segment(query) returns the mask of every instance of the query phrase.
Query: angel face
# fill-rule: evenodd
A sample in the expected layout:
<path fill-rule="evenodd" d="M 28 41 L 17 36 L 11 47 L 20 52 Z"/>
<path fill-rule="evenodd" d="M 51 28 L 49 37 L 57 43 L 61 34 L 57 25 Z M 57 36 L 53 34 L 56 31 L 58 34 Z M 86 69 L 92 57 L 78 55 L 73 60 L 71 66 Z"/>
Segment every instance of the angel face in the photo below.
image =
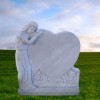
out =
<path fill-rule="evenodd" d="M 37 28 L 36 26 L 33 26 L 29 27 L 29 28 L 27 32 L 30 34 L 36 32 Z"/>

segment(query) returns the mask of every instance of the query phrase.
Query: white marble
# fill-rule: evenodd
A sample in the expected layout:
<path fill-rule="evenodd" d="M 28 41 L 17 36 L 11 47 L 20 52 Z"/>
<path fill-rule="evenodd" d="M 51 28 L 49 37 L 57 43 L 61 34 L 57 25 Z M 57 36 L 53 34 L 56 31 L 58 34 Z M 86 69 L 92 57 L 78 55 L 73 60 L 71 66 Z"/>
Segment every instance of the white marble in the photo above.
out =
<path fill-rule="evenodd" d="M 40 95 L 51 96 L 52 95 L 53 96 L 58 95 L 56 96 L 65 95 L 78 95 L 79 93 L 79 87 L 77 86 L 66 86 L 62 87 L 39 87 L 33 90 L 25 91 L 24 89 L 24 91 L 19 89 L 18 92 L 20 95 Z"/>
<path fill-rule="evenodd" d="M 73 33 L 65 31 L 55 34 L 50 31 L 41 29 L 38 29 L 38 25 L 36 22 L 32 22 L 25 26 L 25 27 L 21 33 L 17 36 L 16 43 L 16 65 L 18 72 L 18 76 L 19 86 L 18 93 L 21 95 L 78 95 L 79 93 L 79 77 L 80 73 L 79 69 L 74 67 L 74 65 L 76 62 L 78 58 L 80 50 L 80 43 L 78 39 Z"/>

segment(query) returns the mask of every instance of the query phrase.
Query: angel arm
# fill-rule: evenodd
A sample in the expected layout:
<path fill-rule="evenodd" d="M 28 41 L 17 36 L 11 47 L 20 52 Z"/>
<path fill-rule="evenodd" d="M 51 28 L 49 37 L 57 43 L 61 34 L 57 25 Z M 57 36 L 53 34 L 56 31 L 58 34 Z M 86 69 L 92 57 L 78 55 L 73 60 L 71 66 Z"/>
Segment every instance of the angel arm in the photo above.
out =
<path fill-rule="evenodd" d="M 34 43 L 39 36 L 40 35 L 37 35 L 35 36 L 27 42 L 29 43 L 27 44 L 31 44 Z"/>
<path fill-rule="evenodd" d="M 41 33 L 38 34 L 31 39 L 29 41 L 29 37 L 24 35 L 21 35 L 21 40 L 26 44 L 30 45 L 30 44 L 34 43 L 35 40 L 41 35 L 43 34 Z"/>

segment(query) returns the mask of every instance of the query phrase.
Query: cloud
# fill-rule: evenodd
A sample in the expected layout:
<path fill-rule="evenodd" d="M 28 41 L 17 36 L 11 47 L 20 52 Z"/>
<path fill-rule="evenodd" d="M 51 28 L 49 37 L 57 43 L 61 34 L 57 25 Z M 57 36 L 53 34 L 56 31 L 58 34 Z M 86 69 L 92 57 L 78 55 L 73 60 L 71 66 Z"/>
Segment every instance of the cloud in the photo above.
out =
<path fill-rule="evenodd" d="M 100 43 L 90 43 L 90 47 L 95 48 L 99 48 L 100 50 Z"/>
<path fill-rule="evenodd" d="M 93 26 L 97 26 L 100 27 L 100 12 L 97 12 L 95 13 L 90 16 L 92 23 Z"/>
<path fill-rule="evenodd" d="M 75 32 L 76 29 L 77 31 L 79 27 L 80 29 L 80 24 L 82 20 L 82 17 L 79 15 L 68 15 L 69 11 L 67 10 L 63 10 L 65 11 L 60 12 L 56 15 L 47 19 L 46 19 L 42 22 L 45 23 L 44 28 L 49 29 L 53 30 L 52 31 L 57 33 L 58 32 L 63 31 L 61 30 L 66 31 L 70 31 Z"/>
<path fill-rule="evenodd" d="M 15 43 L 16 37 L 16 35 L 12 35 L 10 36 L 4 37 L 0 39 L 1 41 L 0 40 L 0 45 L 4 44 L 8 43 L 6 44 L 13 42 L 11 43 Z"/>
<path fill-rule="evenodd" d="M 0 39 L 1 41 L 0 45 L 0 49 L 13 50 L 15 50 L 15 44 L 16 36 L 14 35 L 12 36 L 8 36 Z"/>
<path fill-rule="evenodd" d="M 29 10 L 29 8 L 27 5 L 23 5 L 19 7 L 16 6 L 15 2 L 12 2 L 8 0 L 3 0 L 5 1 L 0 1 L 0 14 L 1 16 L 14 17 L 12 18 L 24 17 L 30 14 L 36 12 L 32 9 L 33 10 Z"/>
<path fill-rule="evenodd" d="M 100 52 L 100 36 L 97 36 L 93 35 L 95 36 L 91 35 L 93 36 L 81 36 L 79 37 L 81 45 L 81 51 L 84 52 Z"/>
<path fill-rule="evenodd" d="M 24 25 L 25 25 L 31 21 L 34 20 L 39 24 L 39 28 L 42 28 L 50 30 L 54 32 L 55 33 L 62 31 L 70 31 L 77 35 L 80 39 L 82 48 L 81 51 L 100 51 L 99 47 L 100 39 L 96 35 L 100 36 L 100 0 L 58 0 L 19 0 L 19 2 L 16 0 L 0 0 L 0 24 L 1 22 L 0 29 L 0 41 L 1 41 L 0 45 L 3 44 L 10 43 L 14 41 L 14 37 L 20 32 Z"/>
<path fill-rule="evenodd" d="M 93 6 L 100 6 L 100 0 L 87 0 L 87 2 L 91 4 Z"/>
<path fill-rule="evenodd" d="M 11 42 L 12 43 L 8 43 L 0 45 L 0 49 L 5 50 L 15 50 L 15 43 Z"/>

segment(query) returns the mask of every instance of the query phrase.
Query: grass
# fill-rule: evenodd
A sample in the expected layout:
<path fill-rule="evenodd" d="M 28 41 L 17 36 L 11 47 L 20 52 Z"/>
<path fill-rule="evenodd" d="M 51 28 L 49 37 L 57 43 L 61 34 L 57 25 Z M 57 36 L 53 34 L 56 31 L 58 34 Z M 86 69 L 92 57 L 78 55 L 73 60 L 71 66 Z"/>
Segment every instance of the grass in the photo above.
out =
<path fill-rule="evenodd" d="M 77 96 L 19 96 L 17 92 L 18 88 L 17 72 L 15 62 L 15 51 L 5 50 L 0 50 L 0 100 L 100 100 L 100 52 L 95 53 L 91 52 L 88 53 L 84 52 L 80 53 L 79 59 L 78 60 L 75 65 L 75 66 L 79 68 L 81 73 L 80 74 L 80 94 Z"/>

